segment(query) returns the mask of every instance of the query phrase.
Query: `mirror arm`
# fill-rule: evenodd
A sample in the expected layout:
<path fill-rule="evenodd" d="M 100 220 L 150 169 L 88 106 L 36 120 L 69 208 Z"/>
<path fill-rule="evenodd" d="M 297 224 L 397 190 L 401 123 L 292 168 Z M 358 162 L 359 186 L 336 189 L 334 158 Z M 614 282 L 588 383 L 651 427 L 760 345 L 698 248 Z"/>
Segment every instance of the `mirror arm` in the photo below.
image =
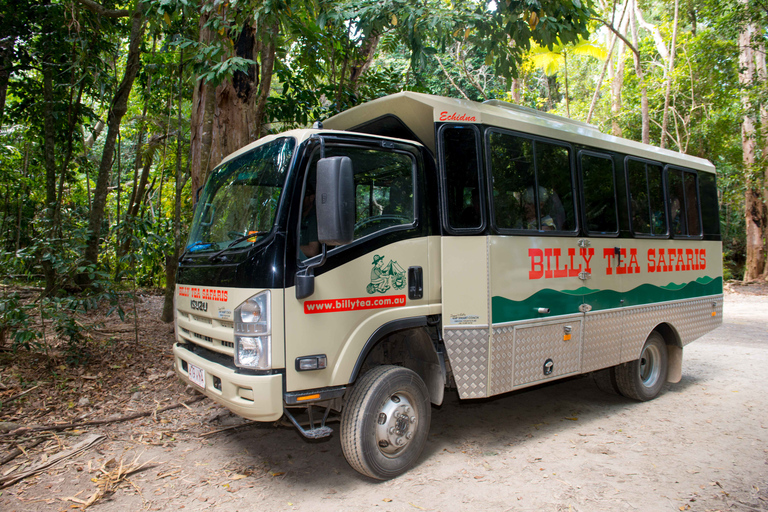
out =
<path fill-rule="evenodd" d="M 309 264 L 296 274 L 295 290 L 297 299 L 303 299 L 314 294 L 314 269 L 322 266 L 326 263 L 327 257 L 327 247 L 325 243 L 321 244 L 322 248 L 321 257 L 319 261 Z"/>

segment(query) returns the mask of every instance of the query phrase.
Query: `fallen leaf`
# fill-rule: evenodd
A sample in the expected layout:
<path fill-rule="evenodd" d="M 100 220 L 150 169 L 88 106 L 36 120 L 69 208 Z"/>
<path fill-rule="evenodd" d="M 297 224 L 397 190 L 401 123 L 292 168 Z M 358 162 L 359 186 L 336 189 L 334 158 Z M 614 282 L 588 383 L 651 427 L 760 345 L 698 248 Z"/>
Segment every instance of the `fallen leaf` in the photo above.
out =
<path fill-rule="evenodd" d="M 393 501 L 393 500 L 389 498 L 385 498 L 381 501 L 383 501 L 388 503 Z"/>
<path fill-rule="evenodd" d="M 415 508 L 422 510 L 426 510 L 425 508 L 414 504 L 409 502 L 409 505 L 413 506 Z"/>
<path fill-rule="evenodd" d="M 281 476 L 285 474 L 285 472 L 281 472 L 279 471 L 277 472 L 270 472 L 270 475 L 274 477 L 279 476 Z"/>
<path fill-rule="evenodd" d="M 564 419 L 572 421 L 578 421 L 578 417 L 565 417 Z"/>
<path fill-rule="evenodd" d="M 230 477 L 231 480 L 239 480 L 245 478 L 247 478 L 247 475 L 241 474 L 236 474 Z"/>

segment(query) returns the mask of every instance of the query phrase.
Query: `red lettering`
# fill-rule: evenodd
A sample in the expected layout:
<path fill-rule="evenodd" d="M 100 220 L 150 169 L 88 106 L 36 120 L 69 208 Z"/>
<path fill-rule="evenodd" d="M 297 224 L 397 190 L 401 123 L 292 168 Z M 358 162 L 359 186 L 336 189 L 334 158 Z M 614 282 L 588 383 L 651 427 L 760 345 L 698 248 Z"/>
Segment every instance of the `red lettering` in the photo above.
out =
<path fill-rule="evenodd" d="M 603 251 L 603 257 L 607 260 L 606 275 L 612 275 L 613 273 L 611 262 L 612 258 L 614 255 L 614 249 L 612 248 L 604 248 Z"/>
<path fill-rule="evenodd" d="M 568 277 L 568 269 L 567 265 L 561 269 L 560 267 L 559 260 L 561 253 L 561 249 L 557 248 L 558 249 L 554 249 L 555 263 L 554 277 L 557 278 Z"/>
<path fill-rule="evenodd" d="M 677 256 L 675 268 L 676 271 L 685 270 L 685 266 L 683 254 L 683 249 L 678 249 L 677 252 Z M 682 266 L 681 268 L 681 264 L 682 262 Z"/>
<path fill-rule="evenodd" d="M 695 270 L 696 265 L 694 259 L 694 255 L 695 257 L 694 251 L 691 249 L 686 249 L 685 252 L 686 256 L 686 260 L 685 269 L 687 271 L 691 270 Z"/>
<path fill-rule="evenodd" d="M 586 249 L 588 248 L 580 248 L 580 254 L 585 262 L 585 271 L 591 274 L 591 270 L 590 263 L 592 258 L 594 254 L 594 249 L 592 248 Z"/>
<path fill-rule="evenodd" d="M 671 269 L 666 265 L 665 250 L 665 249 L 661 248 L 663 249 L 659 249 L 659 254 L 658 267 L 660 271 L 667 272 Z"/>
<path fill-rule="evenodd" d="M 705 270 L 706 268 L 706 253 L 705 249 L 701 249 L 700 251 L 699 249 L 699 266 L 698 270 Z"/>
<path fill-rule="evenodd" d="M 617 274 L 618 275 L 622 275 L 628 273 L 626 263 L 622 264 L 622 258 L 626 258 L 626 250 L 627 249 L 624 248 L 620 249 L 620 254 L 618 264 L 616 268 Z"/>
<path fill-rule="evenodd" d="M 630 251 L 630 260 L 629 264 L 628 273 L 640 273 L 641 271 L 637 258 L 637 249 L 633 247 Z"/>
<path fill-rule="evenodd" d="M 568 277 L 574 277 L 578 276 L 578 275 L 581 270 L 581 263 L 578 268 L 575 268 L 574 261 L 575 249 L 569 247 L 568 252 L 570 263 L 570 267 L 568 271 Z"/>
<path fill-rule="evenodd" d="M 531 263 L 531 269 L 529 272 L 529 279 L 541 279 L 544 275 L 543 262 L 544 254 L 541 249 L 529 249 L 528 253 Z"/>
<path fill-rule="evenodd" d="M 549 279 L 554 277 L 554 273 L 551 269 L 551 258 L 553 254 L 553 249 L 545 249 L 544 251 L 545 255 L 547 258 L 547 269 L 545 273 L 545 278 Z"/>

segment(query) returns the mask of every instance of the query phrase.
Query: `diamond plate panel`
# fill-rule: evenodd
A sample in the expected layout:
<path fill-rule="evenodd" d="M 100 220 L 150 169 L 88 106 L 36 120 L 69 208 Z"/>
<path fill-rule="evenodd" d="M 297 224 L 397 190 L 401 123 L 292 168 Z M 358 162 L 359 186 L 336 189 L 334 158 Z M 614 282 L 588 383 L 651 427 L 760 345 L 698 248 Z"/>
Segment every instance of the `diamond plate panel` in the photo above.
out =
<path fill-rule="evenodd" d="M 678 335 L 683 346 L 721 325 L 723 300 L 721 295 L 707 298 L 626 308 L 604 312 L 588 313 L 585 318 L 582 372 L 587 372 L 629 361 L 637 358 L 651 330 L 663 322 L 669 323 Z"/>
<path fill-rule="evenodd" d="M 567 322 L 544 325 L 530 326 L 519 326 L 515 328 L 514 386 L 552 379 L 580 371 L 580 354 L 581 320 L 574 319 Z M 552 359 L 554 363 L 553 372 L 549 375 L 543 375 L 543 365 L 547 359 Z M 564 326 L 571 326 L 571 340 L 563 341 Z"/>
<path fill-rule="evenodd" d="M 476 329 L 463 328 L 459 329 L 453 329 L 445 327 L 444 332 L 444 341 L 455 380 L 461 398 L 481 398 L 487 396 L 489 328 Z"/>
<path fill-rule="evenodd" d="M 500 328 L 494 328 L 491 345 L 490 360 L 489 396 L 507 392 L 513 389 L 514 361 L 514 326 L 505 326 Z"/>

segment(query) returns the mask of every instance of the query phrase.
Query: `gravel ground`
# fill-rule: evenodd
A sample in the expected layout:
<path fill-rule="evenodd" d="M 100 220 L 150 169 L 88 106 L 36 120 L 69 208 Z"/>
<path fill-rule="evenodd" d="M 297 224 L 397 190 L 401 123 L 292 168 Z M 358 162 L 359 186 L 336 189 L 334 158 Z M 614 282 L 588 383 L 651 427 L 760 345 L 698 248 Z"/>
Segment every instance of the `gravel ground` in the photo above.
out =
<path fill-rule="evenodd" d="M 343 458 L 338 437 L 310 443 L 293 430 L 266 425 L 249 425 L 203 437 L 199 434 L 243 423 L 206 400 L 152 420 L 113 425 L 92 431 L 106 434 L 108 441 L 36 477 L 1 492 L 0 510 L 63 510 L 78 506 L 97 490 L 96 479 L 124 464 L 148 462 L 148 466 L 122 480 L 116 491 L 98 500 L 90 509 L 98 511 L 153 510 L 294 510 L 311 511 L 516 510 L 525 511 L 709 510 L 768 511 L 768 311 L 768 297 L 762 289 L 736 287 L 726 295 L 723 326 L 685 348 L 682 382 L 666 386 L 664 392 L 652 402 L 638 403 L 599 391 L 590 378 L 582 377 L 482 401 L 461 401 L 450 392 L 441 408 L 434 408 L 430 436 L 419 465 L 403 476 L 388 482 L 375 482 L 354 472 Z"/>

